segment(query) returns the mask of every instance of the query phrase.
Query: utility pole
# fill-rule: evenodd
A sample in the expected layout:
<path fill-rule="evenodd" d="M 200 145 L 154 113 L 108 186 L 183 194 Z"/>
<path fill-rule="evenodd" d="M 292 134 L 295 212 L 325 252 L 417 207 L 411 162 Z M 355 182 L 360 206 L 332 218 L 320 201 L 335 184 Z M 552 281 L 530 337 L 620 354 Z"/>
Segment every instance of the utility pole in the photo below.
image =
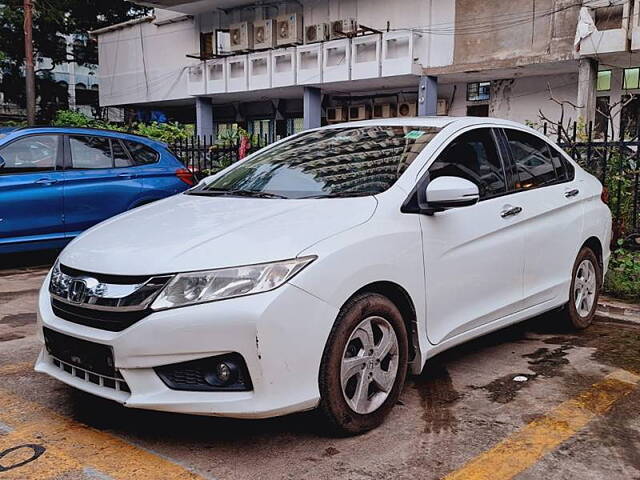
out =
<path fill-rule="evenodd" d="M 33 35 L 32 31 L 33 17 L 33 5 L 32 0 L 24 0 L 24 31 L 25 53 L 25 70 L 27 121 L 30 126 L 35 124 L 35 105 L 36 101 L 35 94 L 35 77 L 33 51 Z"/>

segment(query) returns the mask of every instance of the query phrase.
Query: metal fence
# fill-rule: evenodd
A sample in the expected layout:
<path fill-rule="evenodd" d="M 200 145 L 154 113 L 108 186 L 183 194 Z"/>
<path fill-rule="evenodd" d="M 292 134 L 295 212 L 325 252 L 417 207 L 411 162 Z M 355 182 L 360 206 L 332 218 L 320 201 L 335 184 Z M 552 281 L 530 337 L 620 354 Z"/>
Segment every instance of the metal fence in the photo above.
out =
<path fill-rule="evenodd" d="M 544 133 L 552 138 L 586 170 L 598 178 L 606 189 L 609 204 L 614 220 L 614 238 L 620 238 L 627 235 L 640 232 L 640 122 L 631 129 L 623 126 L 617 139 L 613 138 L 606 130 L 601 133 L 595 131 L 592 122 L 583 127 L 574 122 L 568 126 L 544 124 Z"/>
<path fill-rule="evenodd" d="M 269 144 L 268 137 L 254 135 L 244 141 L 240 138 L 229 140 L 221 141 L 212 136 L 195 136 L 184 139 L 180 139 L 170 144 L 170 148 L 186 167 L 190 169 L 198 179 L 202 178 L 230 165 L 247 155 Z"/>

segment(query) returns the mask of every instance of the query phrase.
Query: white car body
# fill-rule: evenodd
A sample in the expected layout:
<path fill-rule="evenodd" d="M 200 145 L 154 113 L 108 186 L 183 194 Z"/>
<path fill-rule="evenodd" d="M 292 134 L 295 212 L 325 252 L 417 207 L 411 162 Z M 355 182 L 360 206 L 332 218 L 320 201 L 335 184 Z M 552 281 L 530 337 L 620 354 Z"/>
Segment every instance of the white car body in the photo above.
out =
<path fill-rule="evenodd" d="M 598 245 L 603 272 L 608 264 L 611 229 L 611 214 L 601 199 L 602 185 L 565 155 L 575 168 L 575 178 L 568 182 L 504 195 L 431 215 L 401 213 L 400 208 L 433 161 L 454 137 L 474 128 L 507 128 L 527 132 L 548 142 L 547 138 L 521 124 L 493 119 L 432 117 L 428 118 L 375 120 L 337 126 L 385 125 L 434 126 L 442 129 L 389 189 L 377 195 L 352 198 L 305 199 L 213 198 L 178 195 L 118 216 L 92 228 L 73 241 L 61 254 L 58 262 L 76 270 L 111 275 L 147 276 L 256 264 L 312 255 L 318 258 L 281 287 L 263 293 L 154 312 L 124 330 L 113 332 L 71 322 L 54 315 L 48 286 L 51 274 L 46 278 L 39 296 L 39 325 L 76 338 L 112 347 L 115 365 L 131 392 L 96 384 L 56 365 L 44 347 L 34 368 L 73 386 L 131 407 L 207 415 L 260 418 L 315 408 L 319 403 L 318 371 L 327 339 L 342 305 L 357 292 L 370 286 L 377 291 L 393 290 L 410 305 L 412 358 L 409 369 L 418 374 L 432 356 L 462 342 L 562 306 L 568 302 L 572 267 L 580 248 L 587 242 Z M 166 387 L 153 368 L 236 351 L 245 359 L 253 387 L 250 391 L 179 391 Z M 500 213 L 512 205 L 523 208 L 521 214 L 505 218 Z M 576 189 L 580 193 L 567 199 L 564 193 Z"/>

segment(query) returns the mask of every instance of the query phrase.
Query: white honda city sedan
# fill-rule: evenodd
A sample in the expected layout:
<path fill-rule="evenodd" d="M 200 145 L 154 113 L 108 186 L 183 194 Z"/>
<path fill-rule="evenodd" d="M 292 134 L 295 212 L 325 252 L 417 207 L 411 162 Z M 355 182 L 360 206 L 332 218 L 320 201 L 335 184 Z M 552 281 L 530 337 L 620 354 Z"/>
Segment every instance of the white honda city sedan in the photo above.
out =
<path fill-rule="evenodd" d="M 520 124 L 494 119 L 433 117 L 393 119 L 340 124 L 301 133 L 266 147 L 181 194 L 123 214 L 95 226 L 68 245 L 46 279 L 39 297 L 39 325 L 44 345 L 35 368 L 81 390 L 137 408 L 206 415 L 258 418 L 317 408 L 333 430 L 351 435 L 379 426 L 399 398 L 408 371 L 417 374 L 429 366 L 429 358 L 454 345 L 556 308 L 571 326 L 585 329 L 592 321 L 609 256 L 611 214 L 601 197 L 602 185 L 543 135 Z"/>

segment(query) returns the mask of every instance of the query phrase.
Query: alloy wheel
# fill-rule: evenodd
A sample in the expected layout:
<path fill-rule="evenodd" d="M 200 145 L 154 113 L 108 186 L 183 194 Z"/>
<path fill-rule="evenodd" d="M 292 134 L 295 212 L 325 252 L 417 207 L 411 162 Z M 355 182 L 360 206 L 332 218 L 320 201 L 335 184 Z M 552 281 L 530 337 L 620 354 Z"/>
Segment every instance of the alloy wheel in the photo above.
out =
<path fill-rule="evenodd" d="M 574 282 L 574 298 L 576 310 L 579 316 L 584 318 L 590 314 L 596 298 L 597 284 L 596 270 L 591 260 L 585 258 L 579 265 L 576 271 Z"/>
<path fill-rule="evenodd" d="M 387 320 L 379 316 L 372 316 L 365 319 L 353 330 L 343 352 L 340 376 L 343 396 L 350 408 L 358 414 L 367 414 L 373 412 L 381 406 L 389 395 L 394 385 L 398 370 L 398 340 L 394 329 Z"/>

